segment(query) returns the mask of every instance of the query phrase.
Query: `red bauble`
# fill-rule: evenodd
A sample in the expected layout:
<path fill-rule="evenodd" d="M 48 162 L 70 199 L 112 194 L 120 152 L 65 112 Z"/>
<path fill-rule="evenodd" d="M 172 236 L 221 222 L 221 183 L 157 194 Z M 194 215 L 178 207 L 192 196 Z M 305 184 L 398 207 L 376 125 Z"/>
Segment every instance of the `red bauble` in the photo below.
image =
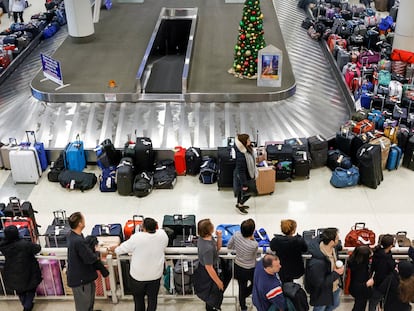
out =
<path fill-rule="evenodd" d="M 258 61 L 257 57 L 255 60 L 256 64 Z"/>
<path fill-rule="evenodd" d="M 241 40 L 245 40 L 246 37 L 245 34 L 241 34 L 240 37 Z"/>
<path fill-rule="evenodd" d="M 256 15 L 256 11 L 252 11 L 251 13 L 252 15 Z"/>
<path fill-rule="evenodd" d="M 247 62 L 246 60 L 243 64 L 245 64 L 243 65 L 247 67 L 249 64 L 248 60 Z"/>

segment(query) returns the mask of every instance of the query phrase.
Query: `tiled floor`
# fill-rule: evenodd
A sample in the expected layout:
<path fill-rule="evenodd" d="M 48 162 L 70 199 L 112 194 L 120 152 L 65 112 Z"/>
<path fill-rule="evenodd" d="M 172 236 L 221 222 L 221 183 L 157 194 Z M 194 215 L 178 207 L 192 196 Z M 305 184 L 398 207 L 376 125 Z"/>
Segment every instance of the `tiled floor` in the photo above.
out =
<path fill-rule="evenodd" d="M 298 180 L 291 183 L 277 183 L 275 193 L 271 195 L 252 198 L 249 202 L 250 207 L 248 216 L 239 215 L 234 208 L 235 200 L 230 190 L 217 191 L 217 185 L 201 185 L 197 178 L 188 176 L 178 178 L 178 183 L 173 190 L 156 190 L 146 198 L 122 197 L 115 193 L 100 193 L 97 187 L 84 193 L 64 190 L 59 184 L 48 183 L 45 173 L 38 185 L 14 185 L 9 171 L 0 170 L 0 202 L 7 202 L 9 196 L 17 196 L 25 200 L 30 200 L 38 212 L 37 218 L 42 227 L 40 231 L 43 232 L 52 219 L 52 210 L 65 209 L 69 214 L 75 211 L 82 211 L 86 217 L 87 225 L 84 233 L 88 234 L 95 223 L 123 222 L 134 214 L 140 214 L 153 217 L 161 222 L 163 214 L 196 214 L 198 219 L 211 218 L 214 224 L 227 223 L 239 223 L 248 217 L 254 218 L 258 227 L 265 227 L 269 234 L 278 233 L 280 220 L 286 218 L 296 219 L 298 223 L 298 233 L 306 229 L 330 226 L 337 226 L 343 239 L 354 222 L 366 222 L 367 226 L 378 233 L 394 233 L 401 230 L 407 231 L 409 236 L 414 237 L 412 221 L 413 213 L 411 197 L 412 186 L 414 182 L 414 173 L 404 168 L 391 172 L 384 172 L 384 180 L 376 190 L 359 186 L 348 189 L 336 189 L 329 185 L 330 171 L 326 168 L 312 170 L 310 180 Z M 197 300 L 164 300 L 160 298 L 158 311 L 203 310 L 203 305 Z M 50 301 L 38 300 L 34 311 L 74 310 L 74 302 L 57 300 Z M 123 301 L 115 305 L 108 301 L 98 300 L 95 309 L 108 310 L 132 310 L 132 301 Z M 44 10 L 43 1 L 31 0 L 32 6 L 25 11 L 25 17 Z M 16 301 L 0 301 L 0 311 L 20 310 L 20 304 Z M 340 311 L 351 310 L 352 304 L 349 299 L 343 299 Z M 0 29 L 6 28 L 10 21 L 4 14 Z M 234 304 L 228 302 L 223 305 L 223 310 L 234 310 Z M 99 174 L 94 166 L 87 169 Z"/>

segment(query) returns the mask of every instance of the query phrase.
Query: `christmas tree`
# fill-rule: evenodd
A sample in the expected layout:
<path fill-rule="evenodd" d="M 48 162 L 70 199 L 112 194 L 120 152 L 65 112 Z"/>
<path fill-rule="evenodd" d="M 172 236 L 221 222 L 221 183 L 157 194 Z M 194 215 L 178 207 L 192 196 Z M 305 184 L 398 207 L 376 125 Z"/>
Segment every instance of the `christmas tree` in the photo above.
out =
<path fill-rule="evenodd" d="M 243 15 L 239 25 L 239 32 L 235 48 L 233 67 L 228 71 L 231 73 L 240 78 L 250 78 L 252 79 L 257 77 L 257 65 L 258 51 L 266 46 L 264 38 L 263 21 L 263 15 L 261 11 L 259 0 L 246 0 L 244 4 Z"/>

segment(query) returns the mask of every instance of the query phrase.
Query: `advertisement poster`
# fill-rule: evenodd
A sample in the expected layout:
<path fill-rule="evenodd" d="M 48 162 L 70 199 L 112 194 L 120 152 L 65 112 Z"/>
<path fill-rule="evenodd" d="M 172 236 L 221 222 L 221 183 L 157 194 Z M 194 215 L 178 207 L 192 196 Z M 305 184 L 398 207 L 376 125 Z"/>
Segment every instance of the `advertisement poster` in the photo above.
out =
<path fill-rule="evenodd" d="M 282 51 L 278 49 L 272 45 L 268 45 L 268 46 L 260 50 L 258 54 L 258 74 L 257 85 L 261 87 L 281 87 L 283 62 L 282 59 Z"/>

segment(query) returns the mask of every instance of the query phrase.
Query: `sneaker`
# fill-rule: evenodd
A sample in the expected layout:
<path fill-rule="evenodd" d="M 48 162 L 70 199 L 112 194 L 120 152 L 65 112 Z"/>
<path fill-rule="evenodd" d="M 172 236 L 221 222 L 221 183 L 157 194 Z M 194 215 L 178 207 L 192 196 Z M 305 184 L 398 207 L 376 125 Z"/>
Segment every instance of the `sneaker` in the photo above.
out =
<path fill-rule="evenodd" d="M 236 206 L 236 209 L 240 214 L 245 215 L 249 213 L 245 210 L 245 209 L 244 207 L 240 207 Z"/>
<path fill-rule="evenodd" d="M 245 209 L 249 209 L 249 206 L 243 205 L 239 205 L 239 203 L 238 203 L 235 205 L 237 209 L 238 208 L 243 207 Z"/>

